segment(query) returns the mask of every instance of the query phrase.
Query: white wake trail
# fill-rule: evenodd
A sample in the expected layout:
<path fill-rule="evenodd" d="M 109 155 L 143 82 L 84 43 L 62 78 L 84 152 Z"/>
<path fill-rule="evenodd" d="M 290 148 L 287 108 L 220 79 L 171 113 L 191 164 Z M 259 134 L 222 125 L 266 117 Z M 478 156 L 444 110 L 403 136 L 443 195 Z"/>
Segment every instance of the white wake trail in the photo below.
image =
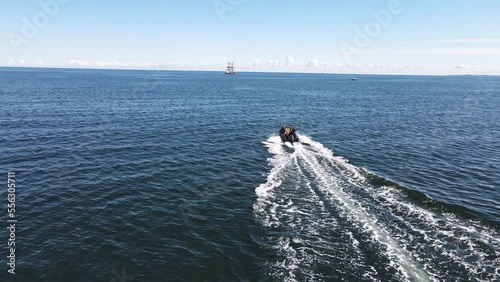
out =
<path fill-rule="evenodd" d="M 282 146 L 279 136 L 274 136 L 263 142 L 271 155 L 268 161 L 271 168 L 265 183 L 256 188 L 257 199 L 254 205 L 254 214 L 263 227 L 267 228 L 271 234 L 265 244 L 273 246 L 278 256 L 275 262 L 269 262 L 269 274 L 275 279 L 288 281 L 321 280 L 335 278 L 350 280 L 377 281 L 395 280 L 400 281 L 440 281 L 448 279 L 470 279 L 480 281 L 488 281 L 498 279 L 500 275 L 498 257 L 500 242 L 497 231 L 476 223 L 424 207 L 408 198 L 395 186 L 374 186 L 370 173 L 351 164 L 344 158 L 336 155 L 328 148 L 306 136 L 300 136 L 304 143 L 293 146 Z"/>
<path fill-rule="evenodd" d="M 365 230 L 365 232 L 369 233 L 372 239 L 376 241 L 386 249 L 386 253 L 390 258 L 395 267 L 400 270 L 407 279 L 422 281 L 430 281 L 429 277 L 421 265 L 393 239 L 390 234 L 383 229 L 383 227 L 378 225 L 377 219 L 373 217 L 363 208 L 362 203 L 356 201 L 352 199 L 340 189 L 342 179 L 340 179 L 335 175 L 329 172 L 331 169 L 318 162 L 317 158 L 311 152 L 304 150 L 299 150 L 301 159 L 307 163 L 316 176 L 324 185 L 320 186 L 324 192 L 329 194 L 343 209 L 349 219 Z M 324 157 L 330 159 L 334 158 L 332 153 L 324 150 Z M 361 178 L 356 169 L 351 169 L 355 178 Z M 351 167 L 345 162 L 341 163 L 346 167 Z"/>

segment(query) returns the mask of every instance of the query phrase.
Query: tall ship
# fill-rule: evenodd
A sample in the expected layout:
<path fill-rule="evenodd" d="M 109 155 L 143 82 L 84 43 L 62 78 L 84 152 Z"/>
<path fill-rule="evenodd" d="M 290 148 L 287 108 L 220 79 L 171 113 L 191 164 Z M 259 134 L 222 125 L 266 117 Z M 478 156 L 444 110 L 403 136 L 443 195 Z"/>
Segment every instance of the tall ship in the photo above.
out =
<path fill-rule="evenodd" d="M 232 62 L 228 62 L 226 66 L 225 74 L 235 75 L 233 74 L 235 74 L 234 67 L 234 63 Z"/>

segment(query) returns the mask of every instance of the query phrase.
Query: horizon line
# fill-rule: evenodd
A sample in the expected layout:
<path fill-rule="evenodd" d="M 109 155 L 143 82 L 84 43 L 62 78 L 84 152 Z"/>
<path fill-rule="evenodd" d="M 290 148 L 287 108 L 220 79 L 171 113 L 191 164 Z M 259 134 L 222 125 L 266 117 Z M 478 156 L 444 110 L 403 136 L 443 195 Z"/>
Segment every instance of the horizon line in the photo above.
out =
<path fill-rule="evenodd" d="M 57 69 L 80 70 L 124 71 L 136 71 L 159 72 L 166 72 L 170 71 L 181 72 L 212 72 L 224 74 L 224 70 L 220 71 L 216 70 L 191 69 L 187 70 L 183 69 L 156 69 L 134 68 L 101 68 L 93 67 L 56 66 L 10 66 L 0 65 L 0 68 L 36 69 Z M 271 73 L 294 74 L 309 74 L 313 75 L 317 74 L 322 75 L 371 75 L 394 76 L 434 76 L 438 77 L 449 76 L 500 76 L 500 74 L 475 74 L 471 73 L 457 74 L 419 74 L 397 73 L 365 73 L 367 72 L 351 73 L 329 72 L 328 71 L 318 72 L 283 71 L 259 71 L 257 70 L 253 71 L 245 70 L 243 71 L 238 71 L 235 73 Z"/>

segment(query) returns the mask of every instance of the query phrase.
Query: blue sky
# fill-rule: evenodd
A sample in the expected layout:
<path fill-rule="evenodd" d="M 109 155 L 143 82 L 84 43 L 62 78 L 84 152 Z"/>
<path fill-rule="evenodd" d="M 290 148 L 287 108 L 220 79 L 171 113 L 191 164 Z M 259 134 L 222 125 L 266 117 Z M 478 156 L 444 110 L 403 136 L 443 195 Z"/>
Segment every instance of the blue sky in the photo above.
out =
<path fill-rule="evenodd" d="M 274 71 L 352 73 L 437 74 L 500 74 L 500 1 L 486 1 L 444 0 L 440 1 L 414 0 L 331 1 L 289 0 L 186 0 L 182 1 L 136 0 L 42 0 L 34 1 L 2 0 L 0 4 L 0 65 L 7 66 L 87 67 L 109 68 L 182 69 L 221 70 L 227 61 L 233 61 L 239 71 Z"/>

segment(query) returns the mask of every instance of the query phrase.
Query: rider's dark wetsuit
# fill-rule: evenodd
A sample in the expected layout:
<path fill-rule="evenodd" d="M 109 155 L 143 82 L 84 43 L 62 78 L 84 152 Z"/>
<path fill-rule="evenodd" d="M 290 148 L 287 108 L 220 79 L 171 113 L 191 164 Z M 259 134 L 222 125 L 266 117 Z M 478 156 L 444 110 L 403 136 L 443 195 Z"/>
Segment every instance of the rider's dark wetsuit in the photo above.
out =
<path fill-rule="evenodd" d="M 283 126 L 280 130 L 279 134 L 282 141 L 283 142 L 289 142 L 293 144 L 295 142 L 299 142 L 299 138 L 294 127 L 288 127 L 290 128 L 290 132 L 287 134 L 285 132 L 285 128 L 287 128 L 287 126 Z"/>

